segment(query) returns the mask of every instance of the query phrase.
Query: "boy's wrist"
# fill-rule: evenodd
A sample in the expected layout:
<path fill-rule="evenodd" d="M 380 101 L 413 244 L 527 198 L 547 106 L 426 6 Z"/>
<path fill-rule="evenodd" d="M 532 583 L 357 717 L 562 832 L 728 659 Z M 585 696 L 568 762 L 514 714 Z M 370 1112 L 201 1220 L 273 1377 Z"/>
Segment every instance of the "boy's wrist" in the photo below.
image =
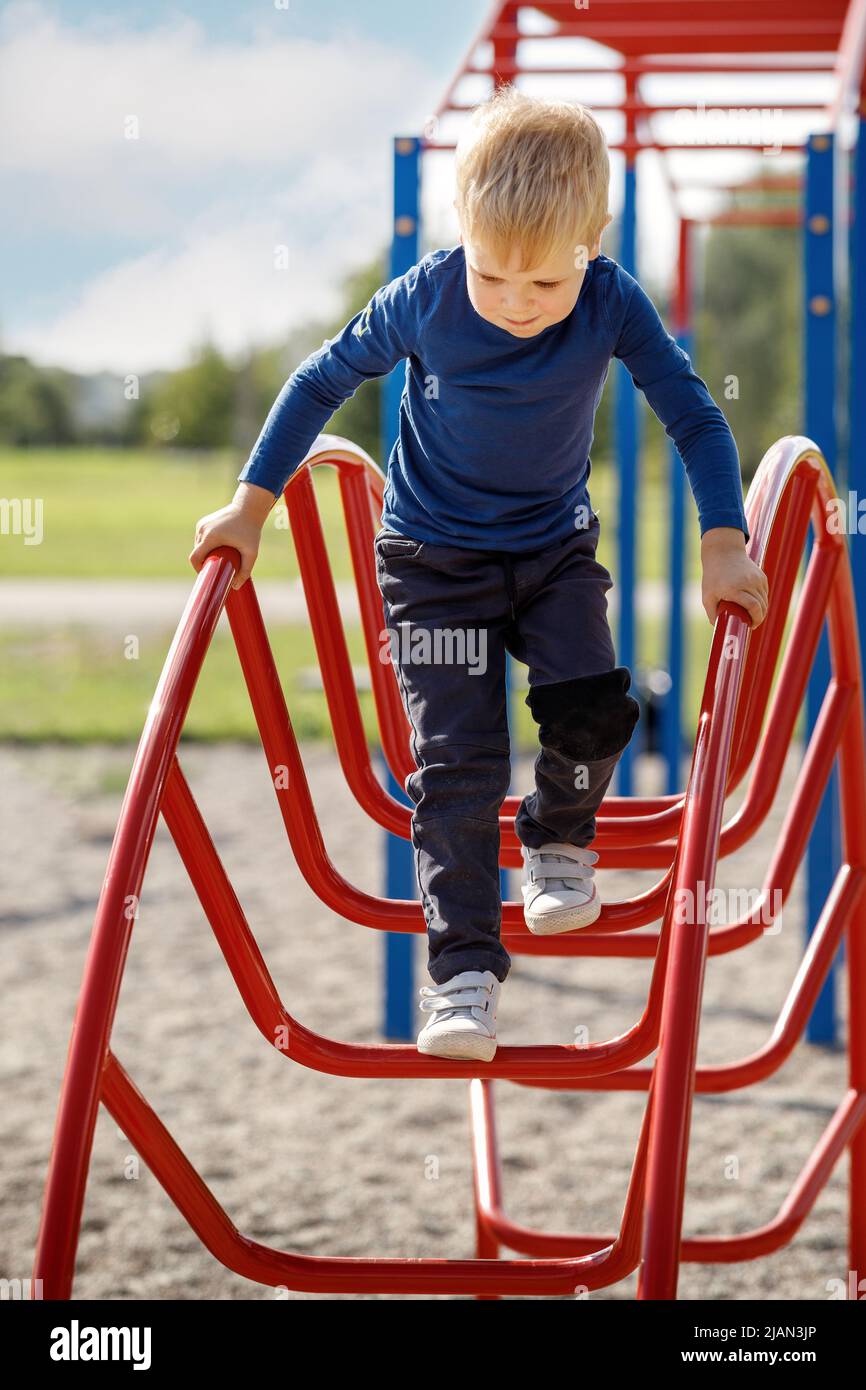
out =
<path fill-rule="evenodd" d="M 263 526 L 275 504 L 277 500 L 276 495 L 268 489 L 248 482 L 240 482 L 237 487 L 232 505 L 241 513 Z"/>
<path fill-rule="evenodd" d="M 701 552 L 729 549 L 745 549 L 746 540 L 744 532 L 739 527 L 714 527 L 706 531 L 701 537 Z"/>

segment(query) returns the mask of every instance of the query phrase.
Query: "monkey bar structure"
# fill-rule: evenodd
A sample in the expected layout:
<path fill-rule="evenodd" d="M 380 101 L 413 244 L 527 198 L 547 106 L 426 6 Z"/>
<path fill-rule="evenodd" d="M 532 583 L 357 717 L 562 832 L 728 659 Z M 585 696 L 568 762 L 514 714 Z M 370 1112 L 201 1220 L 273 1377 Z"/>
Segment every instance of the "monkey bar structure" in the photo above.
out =
<path fill-rule="evenodd" d="M 502 1046 L 487 1065 L 441 1060 L 396 1043 L 357 1045 L 318 1035 L 293 1018 L 281 1000 L 184 776 L 177 752 L 186 714 L 223 606 L 228 617 L 291 851 L 311 889 L 340 917 L 378 931 L 424 933 L 421 903 L 372 897 L 347 881 L 329 859 L 252 581 L 231 590 L 239 556 L 225 546 L 210 554 L 195 581 L 166 658 L 133 763 L 99 900 L 63 1080 L 34 1266 L 46 1299 L 69 1300 L 97 1110 L 101 1101 L 212 1255 L 250 1280 L 323 1295 L 342 1293 L 562 1296 L 609 1286 L 639 1268 L 638 1299 L 675 1299 L 680 1261 L 729 1262 L 755 1258 L 785 1245 L 802 1224 L 843 1150 L 850 1149 L 850 1269 L 866 1270 L 866 750 L 858 628 L 846 538 L 826 524 L 834 480 L 817 446 L 804 436 L 786 436 L 765 454 L 748 494 L 749 554 L 769 577 L 769 615 L 754 633 L 743 608 L 722 602 L 717 616 L 686 791 L 657 797 L 609 797 L 598 818 L 599 867 L 658 868 L 658 883 L 631 899 L 606 904 L 590 930 L 558 937 L 532 937 L 517 902 L 503 903 L 503 937 L 512 954 L 653 958 L 644 1013 L 621 1035 L 587 1045 Z M 343 1077 L 469 1081 L 478 1257 L 461 1260 L 314 1257 L 265 1247 L 237 1230 L 111 1050 L 113 1020 L 148 858 L 161 812 L 251 1018 L 267 1042 L 295 1064 Z M 834 1115 L 774 1221 L 743 1234 L 690 1237 L 682 1233 L 693 1095 L 737 1090 L 775 1073 L 793 1052 L 841 938 L 847 941 L 849 1077 Z M 384 476 L 368 455 L 345 439 L 322 434 L 287 485 L 285 497 L 341 767 L 356 801 L 379 826 L 410 839 L 410 811 L 387 793 L 373 772 L 313 484 L 316 467 L 337 471 L 382 746 L 392 774 L 401 783 L 415 767 L 393 665 L 382 662 L 383 610 L 375 576 L 373 542 L 382 508 Z M 550 1089 L 647 1091 L 647 1102 L 617 1233 L 548 1233 L 517 1226 L 504 1214 L 493 1114 L 493 1083 L 498 1080 Z M 841 768 L 842 861 L 772 1034 L 758 1052 L 712 1068 L 696 1066 L 704 975 L 709 958 L 746 947 L 760 937 L 789 893 L 837 752 Z M 685 921 L 675 903 L 707 904 L 719 858 L 734 853 L 757 833 L 773 803 L 825 619 L 829 627 L 831 670 L 818 720 L 757 903 L 741 921 L 711 930 L 704 909 Z M 500 817 L 502 865 L 520 864 L 514 823 L 519 797 L 504 800 Z M 735 815 L 724 821 L 725 799 L 748 775 L 746 795 Z M 812 538 L 807 574 L 795 595 L 798 568 L 811 523 Z M 659 921 L 658 931 L 638 934 L 634 929 Z M 793 627 L 785 643 L 786 618 L 793 605 Z M 519 1257 L 499 1257 L 503 1245 Z"/>
<path fill-rule="evenodd" d="M 688 217 L 696 188 L 724 194 L 716 156 L 751 158 L 749 174 L 787 157 L 797 191 L 806 184 L 812 135 L 829 137 L 830 162 L 858 144 L 863 152 L 863 84 L 866 55 L 866 0 L 534 0 L 493 0 L 420 137 L 396 139 L 392 275 L 402 274 L 418 259 L 422 173 L 428 158 L 454 149 L 468 113 L 502 84 L 513 83 L 546 97 L 580 101 L 591 109 L 605 129 L 608 147 L 624 166 L 618 260 L 629 273 L 638 275 L 637 212 L 640 174 L 652 160 L 672 215 Z M 620 588 L 618 660 L 633 670 L 636 643 L 637 523 L 641 421 L 631 380 L 623 367 L 615 378 L 614 431 L 620 489 L 617 580 Z M 670 562 L 672 624 L 668 659 L 673 688 L 663 711 L 663 739 L 670 792 L 681 786 L 683 632 L 678 616 L 685 516 L 682 468 L 672 460 Z M 637 747 L 633 740 L 618 763 L 617 787 L 628 794 Z M 832 399 L 825 387 L 834 356 L 824 345 L 814 382 L 819 400 Z M 805 431 L 822 440 L 832 470 L 836 462 L 824 421 L 819 434 L 806 419 Z M 397 387 L 387 421 L 388 445 L 396 437 Z M 833 325 L 835 300 L 832 284 L 822 312 Z M 833 232 L 832 179 L 826 209 L 826 232 Z M 687 340 L 691 325 L 689 320 L 677 324 L 678 337 Z M 866 241 L 858 228 L 861 255 L 866 258 Z M 687 273 L 682 264 L 671 280 Z M 859 607 L 866 606 L 858 583 Z"/>
<path fill-rule="evenodd" d="M 422 212 L 425 171 L 440 152 L 453 151 L 470 111 L 506 82 L 543 97 L 579 100 L 596 114 L 623 174 L 618 261 L 629 274 L 639 276 L 637 209 L 642 181 L 652 170 L 661 178 L 660 210 L 682 220 L 671 263 L 674 304 L 672 331 L 686 352 L 693 352 L 688 227 L 700 224 L 773 225 L 790 219 L 768 207 L 707 211 L 706 195 L 721 203 L 740 191 L 779 190 L 778 163 L 799 203 L 793 214 L 803 227 L 803 409 L 795 429 L 820 442 L 828 465 L 842 487 L 865 495 L 866 420 L 866 0 L 535 0 L 493 0 L 420 135 L 402 134 L 393 144 L 394 195 L 390 276 L 403 275 L 422 255 Z M 612 373 L 613 435 L 619 496 L 617 515 L 618 662 L 634 671 L 637 648 L 638 520 L 640 506 L 643 406 L 623 364 Z M 670 619 L 665 662 L 670 681 L 660 720 L 668 793 L 678 792 L 691 737 L 682 730 L 687 633 L 684 599 L 688 516 L 685 471 L 672 445 L 669 466 L 668 586 Z M 839 860 L 836 773 L 816 819 L 806 861 L 809 920 L 816 920 Z M 387 937 L 386 1004 L 387 1036 L 405 1037 L 412 990 L 411 970 L 400 937 Z M 810 1041 L 836 1041 L 833 970 L 809 1020 Z M 403 373 L 398 367 L 388 378 L 381 453 L 387 458 L 397 434 Z M 808 732 L 813 730 L 828 673 L 824 636 L 805 705 Z M 851 554 L 862 645 L 866 646 L 866 552 L 856 545 Z M 615 787 L 628 796 L 641 743 L 640 727 L 617 764 Z M 388 894 L 394 897 L 409 879 L 396 841 L 390 843 Z M 739 183 L 718 161 L 747 161 Z M 838 309 L 851 296 L 845 335 Z M 847 400 L 837 399 L 837 377 L 847 385 Z"/>

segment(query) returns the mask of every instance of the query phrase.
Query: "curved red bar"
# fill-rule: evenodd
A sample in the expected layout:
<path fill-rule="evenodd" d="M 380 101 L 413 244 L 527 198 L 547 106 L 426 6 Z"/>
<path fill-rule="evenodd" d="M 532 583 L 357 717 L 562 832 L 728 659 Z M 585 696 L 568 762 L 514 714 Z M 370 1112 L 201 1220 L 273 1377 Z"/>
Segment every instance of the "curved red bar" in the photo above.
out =
<path fill-rule="evenodd" d="M 658 883 L 629 900 L 607 904 L 592 931 L 569 938 L 535 938 L 527 931 L 518 902 L 503 904 L 503 936 L 512 953 L 654 957 L 645 1011 L 623 1035 L 584 1047 L 502 1047 L 471 1089 L 478 1259 L 465 1261 L 320 1259 L 267 1249 L 239 1234 L 110 1051 L 111 1030 L 132 927 L 158 815 L 161 810 L 255 1026 L 290 1060 L 326 1073 L 356 1076 L 473 1078 L 473 1066 L 421 1057 L 412 1046 L 350 1044 L 317 1035 L 294 1019 L 282 1004 L 176 758 L 180 733 L 221 610 L 226 608 L 291 849 L 309 885 L 340 916 L 377 930 L 424 931 L 420 903 L 371 897 L 342 877 L 328 856 L 252 582 L 231 590 L 238 553 L 222 546 L 201 567 L 172 643 L 134 760 L 97 909 L 61 1093 L 34 1267 L 47 1298 L 69 1298 L 97 1107 L 102 1099 L 212 1254 L 245 1277 L 307 1291 L 556 1295 L 612 1284 L 640 1266 L 639 1298 L 674 1298 L 680 1260 L 736 1260 L 778 1249 L 799 1228 L 844 1146 L 851 1151 L 851 1269 L 866 1266 L 866 902 L 866 740 L 856 616 L 845 541 L 822 525 L 834 482 L 814 443 L 788 436 L 767 452 L 748 495 L 749 552 L 769 576 L 771 601 L 768 619 L 752 634 L 745 611 L 723 603 L 716 623 L 689 778 L 682 796 L 608 799 L 599 818 L 600 867 L 659 867 Z M 682 1239 L 682 1218 L 692 1096 L 750 1085 L 782 1066 L 796 1044 L 844 932 L 846 938 L 850 1005 L 850 1089 L 775 1222 L 743 1236 Z M 285 493 L 341 766 L 356 799 L 380 826 L 409 837 L 409 810 L 387 794 L 373 771 L 312 482 L 314 466 L 337 467 L 382 746 L 398 781 L 410 771 L 408 730 L 391 664 L 379 661 L 382 617 L 371 547 L 382 504 L 382 475 L 371 459 L 348 441 L 321 435 Z M 618 1236 L 547 1234 L 516 1226 L 503 1214 L 491 1091 L 496 1078 L 547 1088 L 647 1090 L 647 1104 Z M 696 1068 L 703 974 L 708 957 L 745 946 L 766 930 L 775 893 L 787 898 L 836 756 L 840 762 L 844 861 L 772 1036 L 760 1052 L 723 1067 Z M 680 922 L 673 908 L 680 892 L 713 887 L 717 858 L 735 851 L 758 830 L 773 803 L 825 617 L 829 622 L 832 671 L 825 698 L 758 901 L 735 924 L 711 929 Z M 810 519 L 815 538 L 791 636 L 780 652 Z M 519 797 L 502 804 L 502 863 L 517 862 L 513 820 Z M 737 813 L 723 825 L 724 800 L 753 766 L 746 795 Z M 551 1258 L 498 1260 L 499 1246 Z M 634 934 L 634 929 L 655 921 L 657 932 Z M 635 1065 L 659 1050 L 654 1067 Z M 779 655 L 783 666 L 770 701 Z"/>

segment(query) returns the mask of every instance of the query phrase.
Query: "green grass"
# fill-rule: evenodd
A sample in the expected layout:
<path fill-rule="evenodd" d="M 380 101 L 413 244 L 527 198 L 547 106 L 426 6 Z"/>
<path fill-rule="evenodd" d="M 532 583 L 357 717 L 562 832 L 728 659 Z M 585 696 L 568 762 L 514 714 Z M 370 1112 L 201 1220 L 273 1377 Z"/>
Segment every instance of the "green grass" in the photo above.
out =
<path fill-rule="evenodd" d="M 173 578 L 195 580 L 187 559 L 197 519 L 230 499 L 241 464 L 230 452 L 199 456 L 155 450 L 5 450 L 0 450 L 0 496 L 42 498 L 44 537 L 40 545 L 25 546 L 21 535 L 0 535 L 0 575 L 8 577 Z M 128 661 L 119 642 L 88 629 L 37 629 L 31 631 L 0 629 L 0 738 L 28 741 L 59 740 L 124 742 L 138 740 L 173 633 L 142 635 L 138 659 Z M 220 631 L 212 643 L 185 727 L 186 739 L 256 739 L 257 735 L 231 634 Z M 312 636 L 307 626 L 282 626 L 269 633 L 297 735 L 306 738 L 331 738 L 330 724 L 323 694 L 299 686 L 300 671 L 318 665 Z M 666 500 L 660 480 L 660 450 L 650 448 L 640 509 L 638 569 L 644 579 L 662 579 L 666 568 Z M 335 472 L 317 470 L 315 487 L 336 578 L 352 577 Z M 603 522 L 598 558 L 617 579 L 616 504 L 613 470 L 602 462 L 593 465 L 590 494 Z M 281 504 L 265 530 L 255 580 L 297 575 L 291 534 L 277 522 Z M 690 624 L 685 708 L 692 723 L 698 710 L 712 630 L 702 615 Z M 660 616 L 640 624 L 637 664 L 664 664 L 665 621 Z M 536 731 L 521 697 L 515 701 L 516 737 L 524 747 L 533 747 Z M 360 701 L 368 739 L 377 740 L 371 695 L 362 691 Z M 692 506 L 688 571 L 698 577 L 698 532 Z M 362 667 L 366 657 L 359 629 L 346 632 L 352 660 Z"/>
<path fill-rule="evenodd" d="M 0 723 L 0 738 L 28 741 L 51 739 L 74 742 L 138 740 L 173 634 L 143 634 L 138 659 L 127 660 L 120 643 L 87 628 L 32 632 L 0 630 L 0 666 L 3 672 Z M 237 653 L 230 633 L 218 633 L 210 646 L 184 728 L 185 739 L 257 738 L 256 728 Z M 308 627 L 289 626 L 275 629 L 268 634 L 298 737 L 326 737 L 328 726 L 324 697 L 318 692 L 298 689 L 298 676 L 303 668 L 317 665 L 313 637 Z M 347 634 L 353 662 L 363 660 L 360 629 Z"/>
<path fill-rule="evenodd" d="M 58 740 L 78 744 L 92 742 L 137 743 L 173 634 L 143 635 L 138 660 L 127 660 L 117 642 L 90 630 L 20 631 L 0 629 L 0 739 L 27 742 Z M 210 646 L 183 731 L 184 740 L 213 741 L 228 739 L 257 742 L 258 735 L 231 633 L 219 631 Z M 300 626 L 278 626 L 268 635 L 297 738 L 333 740 L 324 693 L 304 688 L 302 673 L 318 666 L 311 630 Z M 712 629 L 703 615 L 689 621 L 684 708 L 686 729 L 694 730 L 705 679 Z M 536 746 L 536 730 L 525 702 L 526 668 L 515 664 L 517 690 L 512 708 L 513 736 L 518 747 L 529 750 Z M 640 625 L 637 664 L 660 664 L 667 627 L 658 615 Z M 360 691 L 359 700 L 367 741 L 379 743 L 371 693 Z M 364 669 L 366 654 L 360 628 L 345 630 L 352 664 Z"/>
<path fill-rule="evenodd" d="M 26 630 L 0 630 L 0 668 L 2 675 L 0 710 L 0 739 L 35 742 L 51 739 L 77 743 L 138 741 L 173 634 L 142 635 L 138 659 L 126 659 L 121 643 L 88 629 Z M 211 644 L 184 728 L 183 738 L 199 740 L 239 739 L 256 741 L 258 735 L 231 633 L 219 631 Z M 279 626 L 268 633 L 296 736 L 309 739 L 332 739 L 324 693 L 303 687 L 302 673 L 318 666 L 311 630 L 300 626 Z M 712 630 L 704 618 L 690 624 L 687 709 L 693 723 L 699 706 Z M 524 701 L 526 668 L 516 665 L 520 693 L 514 701 L 515 735 L 521 746 L 531 747 L 536 730 Z M 664 631 L 658 618 L 642 625 L 638 660 L 656 661 Z M 368 741 L 378 742 L 372 695 L 361 690 L 359 698 Z M 366 657 L 360 628 L 348 628 L 346 634 L 352 664 L 364 668 Z"/>
<path fill-rule="evenodd" d="M 105 450 L 89 449 L 0 449 L 0 497 L 42 499 L 42 543 L 25 545 L 23 535 L 0 535 L 0 576 L 102 578 L 194 578 L 188 559 L 197 520 L 225 504 L 234 493 L 240 462 L 232 453 L 197 454 L 159 450 Z M 639 508 L 639 571 L 644 578 L 657 579 L 665 575 L 667 563 L 666 521 L 668 510 L 659 474 L 658 451 L 650 448 Z M 336 577 L 349 578 L 351 571 L 336 473 L 330 468 L 315 472 L 315 488 Z M 593 505 L 602 518 L 599 558 L 616 578 L 616 520 L 618 507 L 613 469 L 603 460 L 593 464 L 590 489 Z M 294 549 L 281 502 L 266 525 L 255 573 L 258 578 L 296 577 Z M 693 505 L 688 573 L 698 574 L 698 528 Z"/>
<path fill-rule="evenodd" d="M 195 578 L 187 557 L 193 546 L 196 520 L 226 504 L 233 497 L 240 465 L 232 454 L 168 454 L 162 451 L 69 449 L 70 450 L 0 450 L 0 489 L 5 498 L 37 498 L 42 500 L 42 544 L 24 544 L 23 536 L 0 536 L 0 576 L 94 578 Z M 284 506 L 278 504 L 265 529 L 255 575 L 269 578 L 298 574 Z M 322 469 L 317 472 L 316 490 L 326 534 L 334 537 L 334 568 L 341 576 L 349 573 L 348 548 L 340 542 L 340 499 L 335 472 Z"/>

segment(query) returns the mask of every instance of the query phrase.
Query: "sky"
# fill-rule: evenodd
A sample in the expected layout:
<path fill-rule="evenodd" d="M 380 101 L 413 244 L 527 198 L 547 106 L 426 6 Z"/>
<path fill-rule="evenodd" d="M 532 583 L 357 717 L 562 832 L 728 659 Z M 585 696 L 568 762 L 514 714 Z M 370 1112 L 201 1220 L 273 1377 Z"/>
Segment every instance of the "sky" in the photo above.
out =
<path fill-rule="evenodd" d="M 160 0 L 130 6 L 98 0 L 11 0 L 0 7 L 0 350 L 78 371 L 137 373 L 182 365 L 206 337 L 234 357 L 250 346 L 281 342 L 295 326 L 340 312 L 343 278 L 382 252 L 390 235 L 392 137 L 421 133 L 490 6 L 488 0 Z M 663 285 L 670 279 L 676 220 L 654 156 L 642 156 L 639 201 L 640 273 Z M 451 154 L 425 155 L 422 248 L 456 243 Z M 614 96 L 619 79 L 603 77 L 565 88 L 552 78 L 525 80 L 526 90 L 598 101 Z M 717 156 L 715 177 L 734 180 L 754 162 L 742 151 Z M 706 77 L 698 88 L 676 88 L 677 101 L 713 103 L 722 90 Z M 744 105 L 791 89 L 766 77 L 738 97 Z M 621 208 L 621 161 L 613 155 L 611 210 Z M 801 118 L 759 132 L 771 144 L 780 130 L 807 131 Z M 684 153 L 677 167 L 708 169 L 708 155 Z M 660 77 L 646 95 L 672 99 L 670 82 Z M 824 99 L 827 79 L 817 77 L 806 96 Z M 481 100 L 487 88 L 465 86 L 461 99 Z M 568 53 L 599 51 L 595 45 L 576 42 Z M 776 155 L 771 172 L 794 167 Z M 614 116 L 604 123 L 610 137 L 619 133 Z M 702 193 L 690 212 L 709 205 Z"/>

